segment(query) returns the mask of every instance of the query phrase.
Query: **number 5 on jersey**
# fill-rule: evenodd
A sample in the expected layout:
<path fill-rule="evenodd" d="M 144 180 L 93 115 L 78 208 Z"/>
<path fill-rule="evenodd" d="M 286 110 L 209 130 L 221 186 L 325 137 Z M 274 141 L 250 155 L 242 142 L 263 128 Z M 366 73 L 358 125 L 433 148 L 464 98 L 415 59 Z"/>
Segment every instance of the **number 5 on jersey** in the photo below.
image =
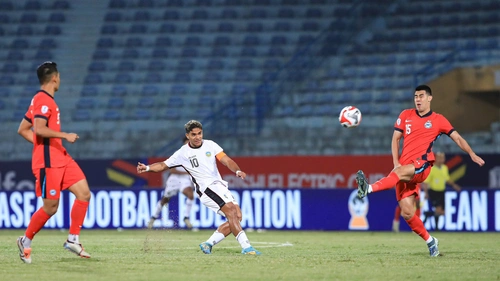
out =
<path fill-rule="evenodd" d="M 411 124 L 406 124 L 406 133 L 408 136 L 411 132 Z"/>

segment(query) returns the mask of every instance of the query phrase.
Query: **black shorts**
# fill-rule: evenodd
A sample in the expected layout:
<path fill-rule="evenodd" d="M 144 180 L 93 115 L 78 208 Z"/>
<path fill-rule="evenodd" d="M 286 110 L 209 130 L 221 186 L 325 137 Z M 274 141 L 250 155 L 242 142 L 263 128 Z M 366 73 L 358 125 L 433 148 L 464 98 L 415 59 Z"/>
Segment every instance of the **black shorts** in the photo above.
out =
<path fill-rule="evenodd" d="M 428 192 L 429 192 L 428 196 L 431 203 L 433 207 L 435 207 L 439 206 L 443 208 L 444 211 L 445 203 L 445 192 L 443 191 L 436 191 L 429 189 Z"/>

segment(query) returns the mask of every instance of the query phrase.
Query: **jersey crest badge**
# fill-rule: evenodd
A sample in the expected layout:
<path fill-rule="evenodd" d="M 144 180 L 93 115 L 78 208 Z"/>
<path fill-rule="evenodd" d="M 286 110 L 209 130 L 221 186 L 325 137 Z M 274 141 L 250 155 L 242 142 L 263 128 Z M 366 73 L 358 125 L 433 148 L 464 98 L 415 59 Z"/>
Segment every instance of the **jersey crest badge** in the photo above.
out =
<path fill-rule="evenodd" d="M 44 105 L 43 105 L 41 109 L 41 112 L 44 114 L 48 112 L 48 106 Z"/>
<path fill-rule="evenodd" d="M 206 154 L 207 157 L 210 157 L 211 156 L 211 152 L 207 151 Z"/>
<path fill-rule="evenodd" d="M 430 120 L 428 121 L 424 124 L 424 126 L 427 130 L 428 129 L 432 128 L 432 124 Z"/>

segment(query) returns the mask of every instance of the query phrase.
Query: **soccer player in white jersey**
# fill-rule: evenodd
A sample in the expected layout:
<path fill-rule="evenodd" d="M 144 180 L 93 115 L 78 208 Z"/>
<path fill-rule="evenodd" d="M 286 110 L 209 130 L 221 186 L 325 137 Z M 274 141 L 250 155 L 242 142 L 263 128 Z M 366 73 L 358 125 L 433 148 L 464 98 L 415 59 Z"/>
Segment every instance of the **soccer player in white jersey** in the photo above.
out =
<path fill-rule="evenodd" d="M 202 124 L 194 119 L 185 124 L 186 136 L 189 140 L 188 144 L 183 146 L 164 162 L 159 162 L 149 165 L 138 162 L 137 173 L 152 172 L 161 172 L 168 169 L 182 166 L 191 176 L 201 203 L 218 214 L 225 216 L 227 221 L 219 226 L 218 228 L 207 241 L 200 244 L 200 249 L 206 254 L 211 254 L 213 246 L 219 243 L 232 232 L 242 247 L 242 254 L 257 255 L 262 254 L 252 247 L 245 233 L 242 229 L 240 222 L 242 218 L 241 210 L 228 188 L 227 182 L 223 180 L 217 168 L 216 158 L 218 160 L 232 171 L 239 177 L 243 179 L 246 177 L 246 173 L 241 171 L 237 163 L 224 153 L 223 149 L 216 143 L 210 140 L 203 140 L 203 135 Z"/>
<path fill-rule="evenodd" d="M 163 173 L 169 175 L 166 179 L 165 189 L 162 198 L 158 201 L 154 215 L 151 218 L 148 224 L 148 228 L 150 229 L 153 227 L 154 221 L 158 219 L 160 215 L 162 209 L 170 200 L 170 198 L 176 195 L 181 191 L 187 197 L 185 203 L 184 217 L 183 219 L 185 224 L 188 229 L 192 229 L 192 225 L 189 218 L 194 199 L 193 188 L 193 184 L 190 176 L 185 169 L 181 167 L 170 169 L 170 173 Z M 188 138 L 184 136 L 183 143 L 185 146 L 188 142 Z"/>

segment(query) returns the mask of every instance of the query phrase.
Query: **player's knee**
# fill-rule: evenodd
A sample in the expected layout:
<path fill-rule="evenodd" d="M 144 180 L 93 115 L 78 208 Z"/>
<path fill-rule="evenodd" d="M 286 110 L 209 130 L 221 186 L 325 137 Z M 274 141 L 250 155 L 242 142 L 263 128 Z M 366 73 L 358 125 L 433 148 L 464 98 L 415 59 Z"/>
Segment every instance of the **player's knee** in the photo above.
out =
<path fill-rule="evenodd" d="M 83 191 L 76 196 L 78 200 L 82 201 L 89 202 L 91 198 L 91 194 L 90 190 L 86 189 L 88 190 Z"/>
<path fill-rule="evenodd" d="M 57 212 L 58 208 L 58 204 L 44 204 L 43 209 L 46 214 L 50 216 L 52 216 Z"/>
<path fill-rule="evenodd" d="M 230 220 L 236 220 L 240 221 L 238 218 L 238 213 L 235 205 L 233 204 L 226 204 L 226 209 L 224 213 L 225 213 L 227 219 Z"/>

